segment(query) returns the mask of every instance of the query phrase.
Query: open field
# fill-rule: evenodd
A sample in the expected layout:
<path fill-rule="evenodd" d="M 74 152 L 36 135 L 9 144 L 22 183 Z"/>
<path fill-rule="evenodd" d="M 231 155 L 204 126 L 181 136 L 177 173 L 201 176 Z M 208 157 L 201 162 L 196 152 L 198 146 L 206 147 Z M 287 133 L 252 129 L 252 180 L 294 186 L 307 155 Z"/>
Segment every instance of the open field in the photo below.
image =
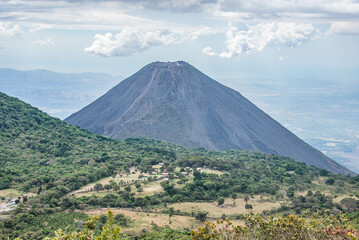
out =
<path fill-rule="evenodd" d="M 97 216 L 101 214 L 106 214 L 108 210 L 112 210 L 115 215 L 120 213 L 126 216 L 131 218 L 134 222 L 128 227 L 122 228 L 122 232 L 126 233 L 127 232 L 139 232 L 143 229 L 151 230 L 151 224 L 152 222 L 158 226 L 163 227 L 167 225 L 171 228 L 181 230 L 185 228 L 188 229 L 193 229 L 201 225 L 201 222 L 196 220 L 192 217 L 184 216 L 178 216 L 174 215 L 169 219 L 169 214 L 155 213 L 150 213 L 138 212 L 126 209 L 117 209 L 114 208 L 110 209 L 98 209 L 88 210 L 84 212 L 91 216 Z"/>
<path fill-rule="evenodd" d="M 15 189 L 3 189 L 5 190 L 0 190 L 0 197 L 11 198 L 17 197 L 21 195 L 21 192 Z"/>
<path fill-rule="evenodd" d="M 221 175 L 225 173 L 225 172 L 217 170 L 212 169 L 208 169 L 206 169 L 208 168 L 202 169 L 202 172 L 209 173 L 218 174 L 216 175 Z"/>
<path fill-rule="evenodd" d="M 341 195 L 339 196 L 338 196 L 334 198 L 333 199 L 333 203 L 340 203 L 341 200 L 345 198 L 352 198 L 356 200 L 358 200 L 358 198 L 354 195 Z"/>
<path fill-rule="evenodd" d="M 208 217 L 220 218 L 222 214 L 226 214 L 227 216 L 233 214 L 241 214 L 250 212 L 245 208 L 245 201 L 242 199 L 236 199 L 236 205 L 233 205 L 233 199 L 227 198 L 224 203 L 222 207 L 218 206 L 218 202 L 193 202 L 177 203 L 168 205 L 168 207 L 172 207 L 176 210 L 179 210 L 189 212 L 194 212 L 205 211 L 209 212 Z M 247 202 L 253 206 L 253 212 L 258 213 L 262 213 L 262 211 L 267 210 L 275 209 L 280 207 L 282 203 L 286 203 L 283 201 L 279 202 L 279 201 L 274 202 L 266 201 L 262 201 L 259 196 L 255 196 L 255 199 L 252 198 Z"/>
<path fill-rule="evenodd" d="M 130 183 L 136 180 L 138 180 L 138 178 L 140 174 L 141 173 L 137 172 L 134 174 L 132 174 L 133 171 L 134 173 L 134 168 L 131 168 L 131 172 L 132 173 L 128 175 L 124 174 L 122 176 L 118 175 L 114 178 L 115 177 L 109 177 L 101 179 L 95 182 L 89 184 L 77 190 L 71 192 L 67 195 L 78 194 L 79 192 L 88 191 L 94 188 L 95 184 L 99 183 L 103 185 L 108 184 L 109 184 L 110 180 L 114 181 L 118 183 L 122 180 L 123 181 L 126 183 Z"/>
<path fill-rule="evenodd" d="M 161 180 L 159 181 L 149 183 L 146 185 L 142 184 L 143 192 L 141 193 L 137 192 L 137 188 L 136 190 L 135 186 L 132 186 L 132 191 L 136 192 L 136 195 L 134 196 L 143 197 L 151 195 L 154 195 L 155 193 L 159 193 L 164 191 L 161 185 L 159 184 L 163 181 Z"/>
<path fill-rule="evenodd" d="M 155 194 L 156 193 L 164 192 L 163 191 L 163 189 L 161 185 L 160 184 L 162 180 L 154 182 L 151 182 L 147 184 L 146 185 L 142 184 L 143 192 L 138 192 L 136 187 L 133 185 L 131 185 L 131 191 L 133 194 L 134 192 L 136 197 L 143 197 Z M 117 194 L 118 193 L 112 190 L 106 191 L 108 190 L 104 190 L 102 191 L 95 191 L 84 193 L 78 193 L 77 192 L 76 197 L 87 196 L 93 196 L 91 195 L 100 196 L 104 196 L 111 193 L 113 194 Z M 123 187 L 121 187 L 120 190 L 123 190 Z"/>
<path fill-rule="evenodd" d="M 7 214 L 0 213 L 0 222 L 8 218 L 9 215 Z"/>

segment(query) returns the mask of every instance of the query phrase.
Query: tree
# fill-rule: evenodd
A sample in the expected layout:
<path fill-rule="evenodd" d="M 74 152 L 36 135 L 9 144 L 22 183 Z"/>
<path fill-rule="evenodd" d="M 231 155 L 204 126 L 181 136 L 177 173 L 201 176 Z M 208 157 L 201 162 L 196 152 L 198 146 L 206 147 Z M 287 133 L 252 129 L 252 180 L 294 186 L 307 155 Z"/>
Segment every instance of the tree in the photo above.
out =
<path fill-rule="evenodd" d="M 224 198 L 219 198 L 218 201 L 218 205 L 223 205 L 225 200 Z"/>
<path fill-rule="evenodd" d="M 307 195 L 309 197 L 313 195 L 313 192 L 310 190 L 308 190 Z"/>
<path fill-rule="evenodd" d="M 109 190 L 113 187 L 109 184 L 105 184 L 104 187 L 104 189 L 108 191 Z"/>
<path fill-rule="evenodd" d="M 249 195 L 247 193 L 244 197 L 244 201 L 247 203 L 249 200 Z"/>
<path fill-rule="evenodd" d="M 328 178 L 325 183 L 329 185 L 333 185 L 335 181 L 334 178 Z"/>
<path fill-rule="evenodd" d="M 124 191 L 131 192 L 131 187 L 132 186 L 128 185 L 124 188 L 126 190 Z"/>
<path fill-rule="evenodd" d="M 250 204 L 245 204 L 245 209 L 249 210 L 247 209 L 253 209 L 253 206 Z"/>
<path fill-rule="evenodd" d="M 287 191 L 287 197 L 292 198 L 294 195 L 294 188 L 293 187 L 289 187 L 289 189 Z"/>
<path fill-rule="evenodd" d="M 208 214 L 209 213 L 201 211 L 197 213 L 196 212 L 195 218 L 200 221 L 206 221 L 206 218 Z"/>
<path fill-rule="evenodd" d="M 113 190 L 117 192 L 120 188 L 118 184 L 114 184 L 116 185 L 113 185 Z"/>
<path fill-rule="evenodd" d="M 96 183 L 94 187 L 95 192 L 96 191 L 100 191 L 103 190 L 103 185 L 100 183 Z"/>
<path fill-rule="evenodd" d="M 236 193 L 232 193 L 231 198 L 232 196 L 233 201 L 233 204 L 236 205 L 236 201 L 235 201 L 237 198 L 237 194 Z"/>

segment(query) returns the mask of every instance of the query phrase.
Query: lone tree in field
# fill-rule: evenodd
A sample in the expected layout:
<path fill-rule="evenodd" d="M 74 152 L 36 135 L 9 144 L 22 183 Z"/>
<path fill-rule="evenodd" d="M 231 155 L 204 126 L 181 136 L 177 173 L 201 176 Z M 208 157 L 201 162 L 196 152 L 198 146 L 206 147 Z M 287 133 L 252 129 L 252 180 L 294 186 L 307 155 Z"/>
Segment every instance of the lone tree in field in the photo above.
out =
<path fill-rule="evenodd" d="M 235 201 L 237 198 L 237 194 L 235 193 L 234 192 L 231 196 L 233 200 L 233 205 L 236 205 L 236 201 Z"/>

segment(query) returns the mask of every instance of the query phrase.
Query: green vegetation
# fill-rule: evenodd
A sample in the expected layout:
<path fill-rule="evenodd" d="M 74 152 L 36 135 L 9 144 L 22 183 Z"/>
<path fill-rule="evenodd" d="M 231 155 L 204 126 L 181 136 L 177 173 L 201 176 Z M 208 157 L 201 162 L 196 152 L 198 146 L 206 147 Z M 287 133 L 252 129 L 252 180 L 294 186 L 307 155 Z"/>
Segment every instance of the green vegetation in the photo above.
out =
<path fill-rule="evenodd" d="M 228 218 L 224 220 L 218 220 L 212 223 L 206 222 L 204 226 L 192 231 L 191 236 L 192 240 L 228 239 L 269 239 L 276 239 L 289 240 L 294 239 L 301 240 L 314 239 L 312 240 L 331 239 L 350 239 L 354 240 L 359 238 L 359 231 L 352 227 L 350 221 L 341 214 L 337 216 L 332 215 L 327 212 L 325 213 L 318 212 L 307 218 L 302 218 L 295 215 L 288 215 L 284 217 L 264 218 L 256 214 L 251 213 L 243 215 L 244 225 L 239 225 L 235 226 Z"/>
<path fill-rule="evenodd" d="M 119 141 L 104 137 L 65 123 L 48 115 L 29 105 L 0 93 L 0 190 L 5 193 L 28 194 L 19 198 L 17 206 L 8 220 L 0 222 L 0 238 L 21 236 L 25 239 L 36 239 L 50 235 L 56 229 L 69 226 L 68 230 L 76 231 L 86 215 L 74 211 L 81 211 L 97 208 L 137 208 L 152 213 L 160 209 L 169 215 L 169 225 L 173 215 L 187 216 L 204 221 L 209 216 L 207 212 L 180 211 L 168 208 L 169 204 L 184 202 L 216 202 L 218 207 L 225 203 L 226 199 L 231 198 L 234 206 L 242 198 L 245 202 L 245 209 L 256 209 L 249 200 L 255 196 L 265 197 L 266 201 L 280 201 L 284 203 L 277 209 L 263 211 L 264 215 L 297 213 L 301 215 L 305 209 L 313 213 L 319 210 L 326 210 L 350 212 L 358 210 L 359 177 L 342 176 L 284 157 L 256 152 L 235 150 L 215 152 L 203 148 L 191 149 L 164 142 L 149 139 L 131 138 L 124 141 Z M 182 235 L 165 227 L 152 233 L 144 232 L 138 234 L 149 239 L 163 236 Z M 162 190 L 145 194 L 146 184 L 153 184 Z M 129 220 L 122 215 L 114 220 L 123 226 L 130 224 Z M 115 180 L 124 175 L 137 177 L 128 181 Z M 100 216 L 97 226 L 103 226 L 105 218 Z M 336 196 L 348 196 L 337 202 L 332 201 Z M 73 192 L 86 187 L 83 195 Z M 231 218 L 240 219 L 239 215 L 232 214 Z M 94 229 L 94 234 L 98 234 L 101 229 Z M 166 180 L 159 181 L 163 173 Z M 71 225 L 76 219 L 78 224 Z M 110 180 L 101 182 L 105 178 Z"/>

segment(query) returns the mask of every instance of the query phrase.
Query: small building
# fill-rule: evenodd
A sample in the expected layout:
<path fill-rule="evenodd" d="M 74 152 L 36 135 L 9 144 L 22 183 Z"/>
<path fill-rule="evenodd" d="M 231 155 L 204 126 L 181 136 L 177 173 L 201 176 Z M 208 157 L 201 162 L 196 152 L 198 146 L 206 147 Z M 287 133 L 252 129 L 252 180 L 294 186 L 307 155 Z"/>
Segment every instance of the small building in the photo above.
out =
<path fill-rule="evenodd" d="M 187 172 L 181 172 L 181 174 L 186 175 L 187 175 Z"/>
<path fill-rule="evenodd" d="M 202 170 L 203 169 L 199 167 L 195 169 L 198 171 L 201 172 Z"/>
<path fill-rule="evenodd" d="M 168 176 L 170 174 L 166 172 L 165 172 L 161 174 L 163 175 L 161 176 Z"/>
<path fill-rule="evenodd" d="M 165 164 L 163 163 L 159 163 L 159 165 L 163 166 Z"/>
<path fill-rule="evenodd" d="M 155 171 L 154 171 L 150 174 L 152 175 L 156 175 L 159 174 Z"/>

